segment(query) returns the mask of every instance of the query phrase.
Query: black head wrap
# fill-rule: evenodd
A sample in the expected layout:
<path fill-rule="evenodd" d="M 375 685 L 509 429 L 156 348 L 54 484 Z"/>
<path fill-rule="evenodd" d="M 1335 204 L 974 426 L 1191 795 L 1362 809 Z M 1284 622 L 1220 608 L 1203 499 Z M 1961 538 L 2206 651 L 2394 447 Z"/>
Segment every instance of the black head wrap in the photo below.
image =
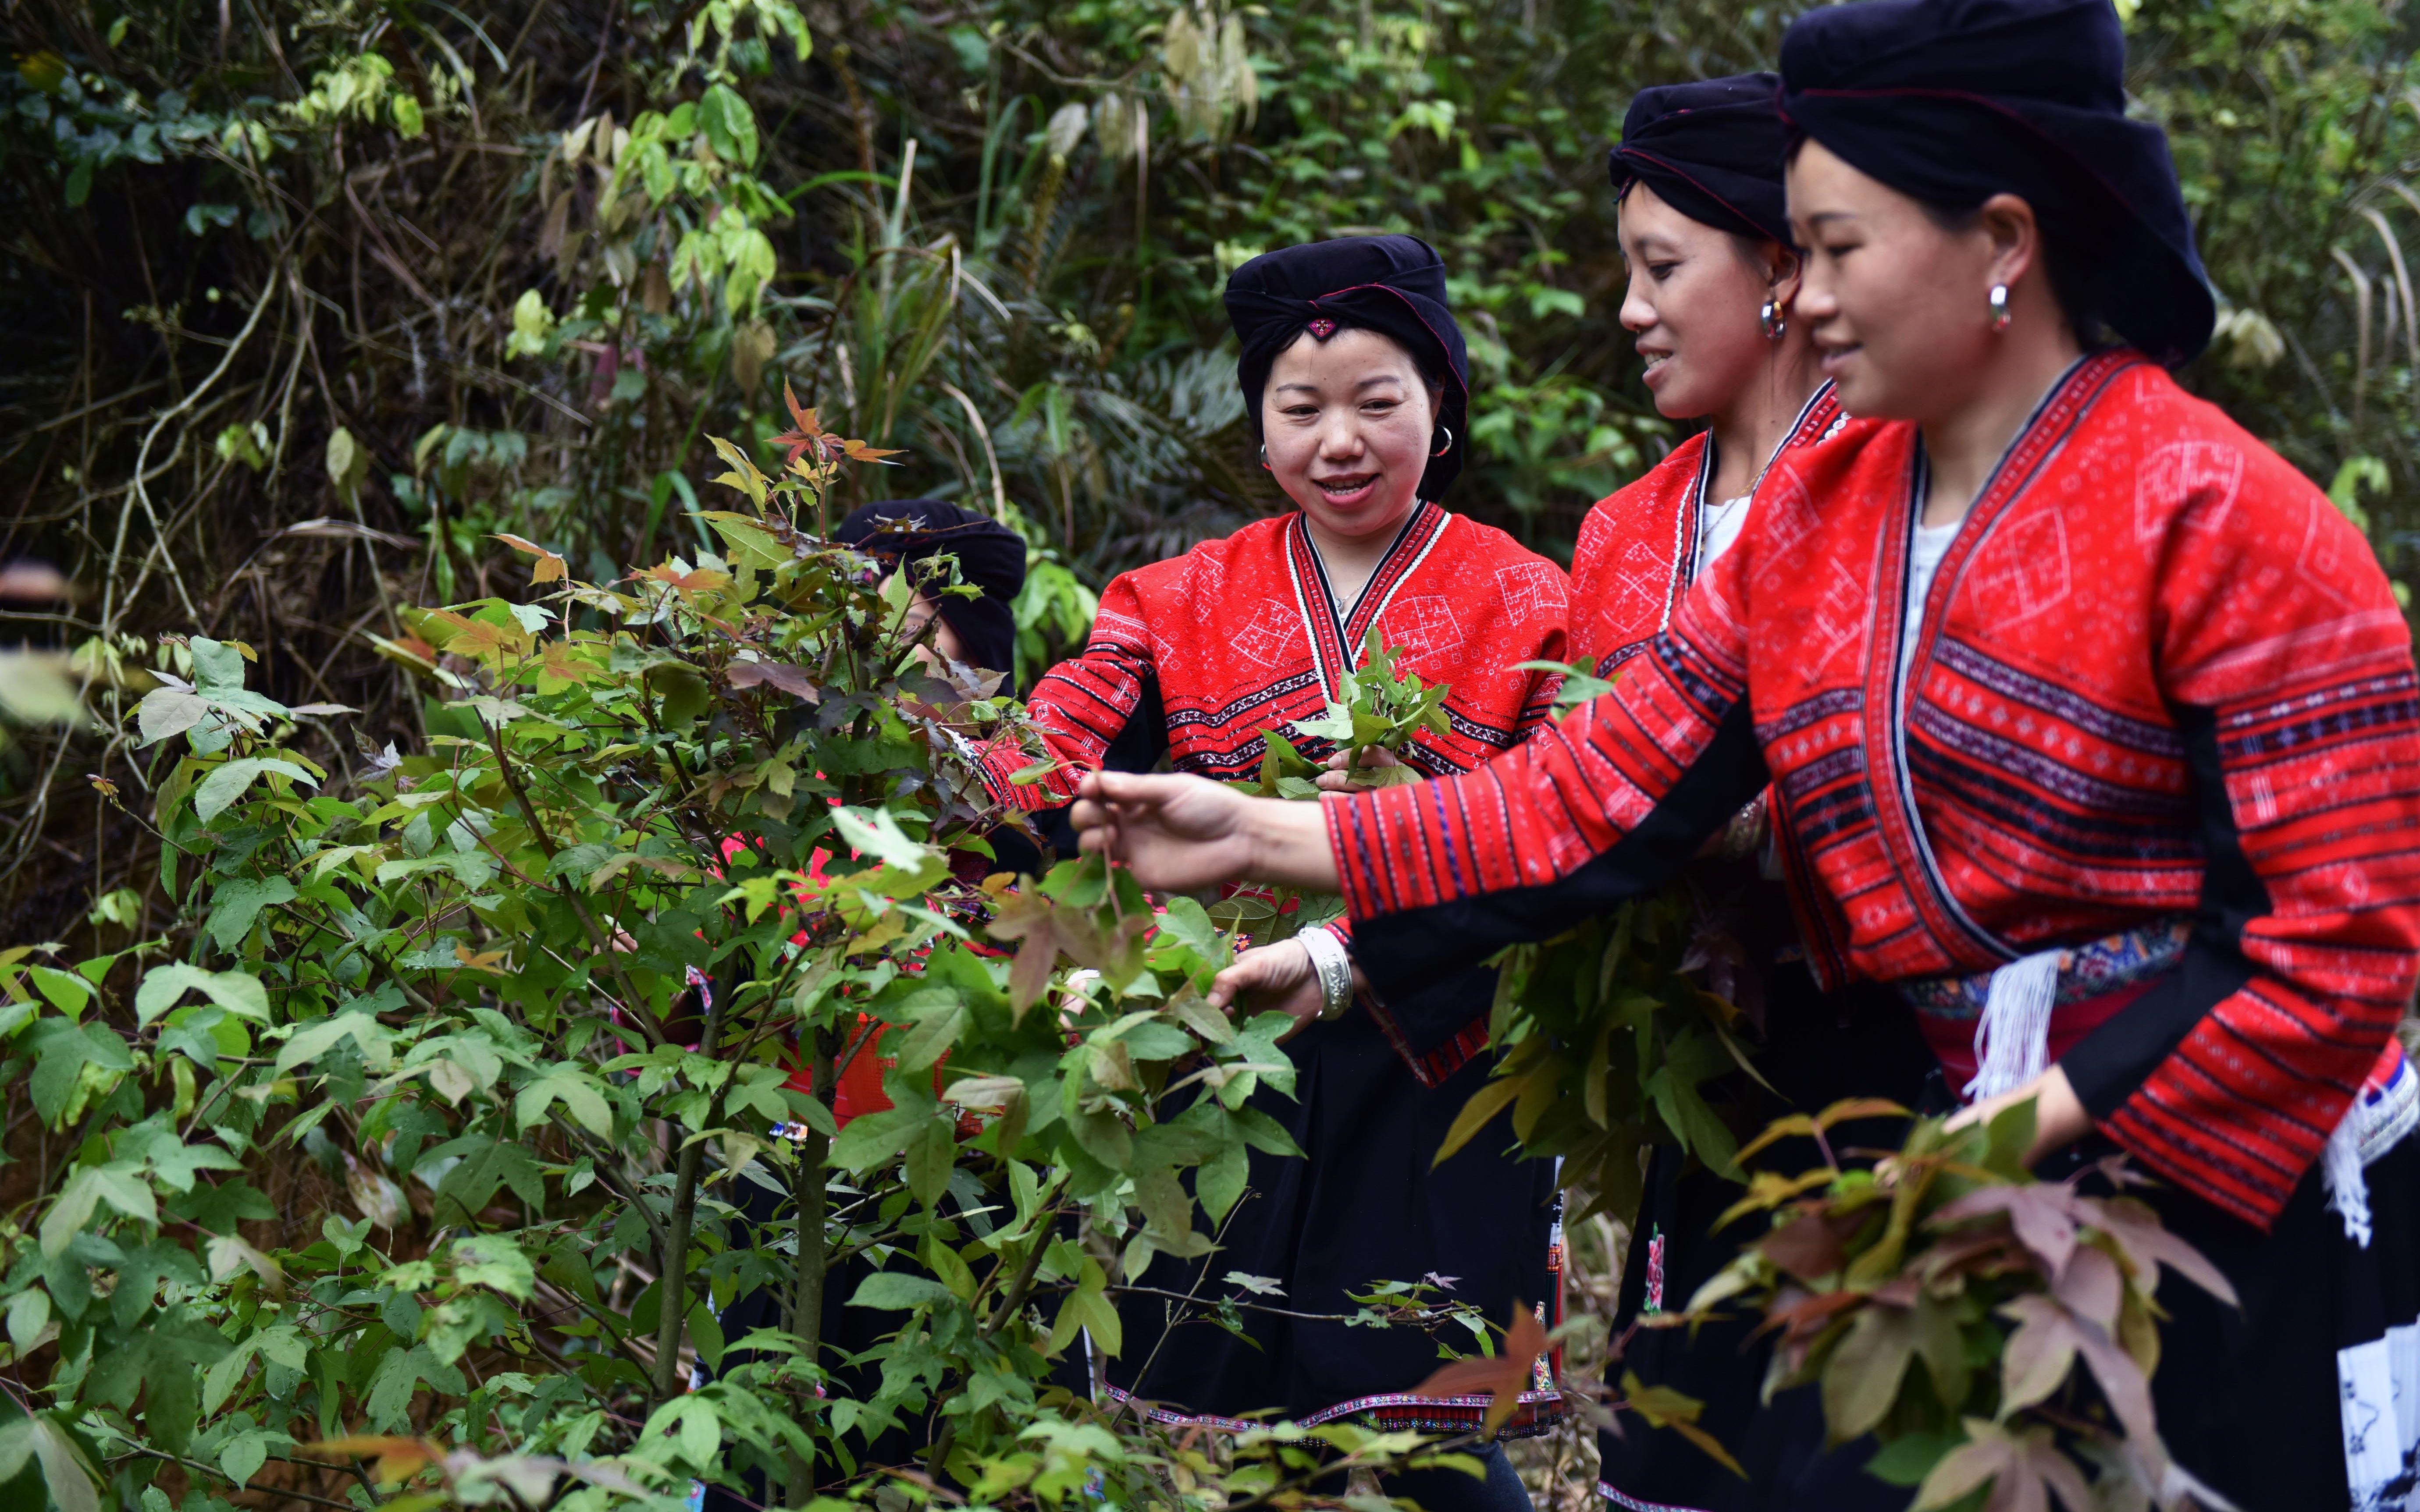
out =
<path fill-rule="evenodd" d="M 1342 328 L 1366 328 L 1389 337 L 1409 351 L 1424 375 L 1443 384 L 1437 424 L 1451 434 L 1435 438 L 1444 454 L 1431 457 L 1419 486 L 1419 498 L 1436 501 L 1460 472 L 1467 441 L 1467 361 L 1464 338 L 1449 309 L 1444 265 L 1433 248 L 1414 236 L 1392 234 L 1300 244 L 1256 256 L 1236 269 L 1226 285 L 1224 303 L 1242 347 L 1237 375 L 1255 436 L 1262 434 L 1261 401 L 1274 359 L 1306 331 L 1322 342 Z"/>
<path fill-rule="evenodd" d="M 1608 171 L 1618 197 L 1641 181 L 1684 216 L 1725 231 L 1792 245 L 1781 177 L 1786 136 L 1777 103 L 1778 76 L 1761 72 L 1643 89 L 1634 97 L 1624 119 L 1622 140 L 1611 151 Z"/>
<path fill-rule="evenodd" d="M 2109 0 L 1866 0 L 1811 10 L 1792 24 L 1782 46 L 1782 111 L 1792 135 L 1811 137 L 1856 169 L 1912 197 L 1940 205 L 1972 208 L 2003 191 L 2026 199 L 2058 255 L 2099 275 L 2081 285 L 2091 314 L 2157 361 L 2175 365 L 2199 353 L 2211 338 L 2215 310 L 2163 131 L 2125 116 L 2123 33 Z"/>
<path fill-rule="evenodd" d="M 947 571 L 931 560 L 945 555 L 955 557 L 959 579 L 983 590 L 980 597 L 938 593 L 932 595 L 939 615 L 960 642 L 967 664 L 994 671 L 1013 671 L 1016 640 L 1012 605 L 1026 579 L 1026 546 L 1021 538 L 995 520 L 949 503 L 927 500 L 895 500 L 872 502 L 853 511 L 834 531 L 835 540 L 899 564 L 921 588 L 928 572 L 938 587 L 948 583 Z"/>

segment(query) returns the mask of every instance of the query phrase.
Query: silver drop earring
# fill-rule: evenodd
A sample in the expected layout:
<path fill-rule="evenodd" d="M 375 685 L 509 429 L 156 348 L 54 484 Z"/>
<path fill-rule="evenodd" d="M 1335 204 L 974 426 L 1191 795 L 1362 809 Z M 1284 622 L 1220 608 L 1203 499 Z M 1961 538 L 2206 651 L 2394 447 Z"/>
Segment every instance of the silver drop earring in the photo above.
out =
<path fill-rule="evenodd" d="M 1779 341 L 1787 331 L 1787 320 L 1777 301 L 1768 301 L 1762 305 L 1760 317 L 1762 333 L 1769 341 Z"/>
<path fill-rule="evenodd" d="M 2009 289 L 2005 284 L 1995 284 L 1990 290 L 1988 300 L 1990 314 L 1990 328 L 1994 333 L 2004 332 L 2011 322 L 2012 317 L 2009 305 Z"/>

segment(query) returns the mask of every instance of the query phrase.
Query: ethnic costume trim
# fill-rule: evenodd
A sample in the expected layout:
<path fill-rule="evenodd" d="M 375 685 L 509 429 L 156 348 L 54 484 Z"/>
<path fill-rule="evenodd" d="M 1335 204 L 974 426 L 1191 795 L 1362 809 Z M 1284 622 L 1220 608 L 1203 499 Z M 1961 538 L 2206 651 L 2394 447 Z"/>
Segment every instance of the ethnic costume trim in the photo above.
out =
<path fill-rule="evenodd" d="M 1347 1420 L 1384 1431 L 1413 1431 L 1458 1435 L 1481 1430 L 1491 1398 L 1485 1396 L 1431 1398 L 1402 1393 L 1360 1396 L 1289 1421 L 1305 1429 Z M 1203 1427 L 1234 1434 L 1269 1430 L 1278 1424 L 1208 1414 L 1189 1414 L 1142 1403 L 1122 1389 L 1105 1382 L 1099 1388 L 1103 1396 L 1121 1406 L 1131 1405 L 1150 1422 L 1171 1427 Z M 1560 1393 L 1550 1388 L 1521 1393 L 1518 1406 L 1496 1439 L 1502 1441 L 1540 1436 L 1552 1431 L 1569 1415 Z M 1301 1444 L 1316 1442 L 1307 1436 L 1279 1441 Z"/>
<path fill-rule="evenodd" d="M 1595 674 L 1609 677 L 1612 668 L 1639 653 L 1668 625 L 1682 596 L 1696 579 L 1703 509 L 1717 462 L 1707 431 L 1687 438 L 1646 474 L 1593 505 L 1579 532 L 1572 568 L 1571 655 L 1596 657 Z M 1809 397 L 1782 443 L 1782 450 L 1814 443 L 1835 433 L 1845 419 L 1828 380 Z"/>
<path fill-rule="evenodd" d="M 1705 1512 L 1705 1510 L 1678 1504 L 1654 1503 L 1632 1497 L 1601 1479 L 1597 1486 L 1598 1492 L 1612 1506 L 1626 1512 Z"/>
<path fill-rule="evenodd" d="M 2150 980 L 2177 964 L 2192 932 L 2192 920 L 2179 918 L 2112 934 L 2060 951 L 2055 1001 L 2062 1006 Z M 1970 1024 L 1980 1017 L 1988 999 L 1993 971 L 1971 975 L 1925 979 L 1898 983 L 1900 992 L 1917 1013 L 1933 1018 Z"/>

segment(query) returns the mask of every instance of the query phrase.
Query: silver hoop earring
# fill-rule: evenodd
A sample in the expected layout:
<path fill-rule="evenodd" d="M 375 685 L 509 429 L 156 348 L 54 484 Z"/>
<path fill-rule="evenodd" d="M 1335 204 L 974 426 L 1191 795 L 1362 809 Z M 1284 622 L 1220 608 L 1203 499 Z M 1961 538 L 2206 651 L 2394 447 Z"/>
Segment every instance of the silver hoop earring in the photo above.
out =
<path fill-rule="evenodd" d="M 1268 460 L 1265 443 L 1263 443 L 1259 450 L 1260 463 L 1266 470 L 1271 469 Z"/>
<path fill-rule="evenodd" d="M 1779 341 L 1787 331 L 1787 318 L 1777 301 L 1769 300 L 1762 305 L 1760 317 L 1762 333 L 1769 341 Z"/>
<path fill-rule="evenodd" d="M 1435 457 L 1441 457 L 1450 452 L 1454 443 L 1454 437 L 1450 427 L 1440 424 L 1439 428 L 1444 437 L 1443 444 L 1431 455 Z"/>
<path fill-rule="evenodd" d="M 2009 289 L 2005 284 L 1995 284 L 1991 289 L 1989 295 L 1990 328 L 1993 332 L 2005 332 L 2013 318 L 2009 306 Z"/>

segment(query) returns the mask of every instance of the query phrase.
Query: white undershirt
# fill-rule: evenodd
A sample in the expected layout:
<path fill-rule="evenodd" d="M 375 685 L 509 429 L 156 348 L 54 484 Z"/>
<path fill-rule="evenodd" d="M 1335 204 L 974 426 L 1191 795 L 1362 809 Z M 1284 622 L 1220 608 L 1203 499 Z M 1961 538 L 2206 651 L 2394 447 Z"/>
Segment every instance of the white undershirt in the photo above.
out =
<path fill-rule="evenodd" d="M 1743 495 L 1718 503 L 1709 501 L 1703 505 L 1697 564 L 1694 576 L 1701 576 L 1739 539 L 1748 516 L 1752 495 Z"/>
<path fill-rule="evenodd" d="M 1953 521 L 1934 527 L 1918 524 L 1914 532 L 1900 654 L 1900 671 L 1903 677 L 1912 660 L 1922 625 L 1922 618 L 1931 585 L 1962 521 Z"/>

